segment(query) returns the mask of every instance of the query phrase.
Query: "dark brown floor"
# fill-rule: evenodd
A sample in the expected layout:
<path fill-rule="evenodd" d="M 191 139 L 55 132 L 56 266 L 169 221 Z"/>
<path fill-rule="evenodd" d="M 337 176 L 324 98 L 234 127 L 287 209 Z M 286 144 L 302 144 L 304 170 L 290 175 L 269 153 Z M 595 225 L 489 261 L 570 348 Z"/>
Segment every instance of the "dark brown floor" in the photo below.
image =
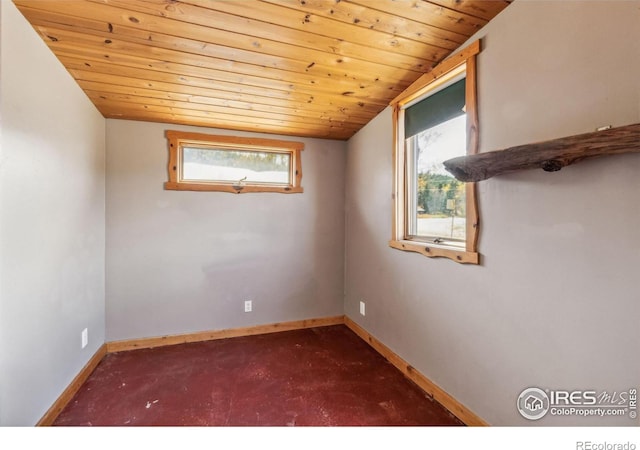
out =
<path fill-rule="evenodd" d="M 54 425 L 135 426 L 386 426 L 462 425 L 459 421 L 425 393 L 345 326 L 334 326 L 117 353 L 107 355 L 56 421 Z"/>

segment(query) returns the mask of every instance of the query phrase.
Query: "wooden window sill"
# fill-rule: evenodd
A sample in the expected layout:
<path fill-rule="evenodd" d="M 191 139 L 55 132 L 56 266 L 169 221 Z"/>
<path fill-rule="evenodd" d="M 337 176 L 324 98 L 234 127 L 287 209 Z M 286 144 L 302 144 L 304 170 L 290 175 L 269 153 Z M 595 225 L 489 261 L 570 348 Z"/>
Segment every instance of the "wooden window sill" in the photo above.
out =
<path fill-rule="evenodd" d="M 304 189 L 300 186 L 289 187 L 287 186 L 267 186 L 247 185 L 243 186 L 219 184 L 196 183 L 184 182 L 165 182 L 163 187 L 167 190 L 192 191 L 211 191 L 235 193 L 239 194 L 244 193 L 269 192 L 274 193 L 302 193 Z"/>
<path fill-rule="evenodd" d="M 389 246 L 396 249 L 404 251 L 416 252 L 428 257 L 438 257 L 447 258 L 459 263 L 468 264 L 479 265 L 480 261 L 479 253 L 464 250 L 446 246 L 440 246 L 430 243 L 406 240 L 389 240 Z"/>

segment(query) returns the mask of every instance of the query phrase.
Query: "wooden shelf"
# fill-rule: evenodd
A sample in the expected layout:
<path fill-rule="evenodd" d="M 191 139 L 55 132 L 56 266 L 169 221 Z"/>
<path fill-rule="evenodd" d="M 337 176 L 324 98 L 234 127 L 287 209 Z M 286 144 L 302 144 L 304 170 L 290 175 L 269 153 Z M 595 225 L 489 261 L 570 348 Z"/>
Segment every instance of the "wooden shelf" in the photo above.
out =
<path fill-rule="evenodd" d="M 636 152 L 640 152 L 640 123 L 631 125 L 619 127 L 541 142 L 512 147 L 505 149 L 450 159 L 444 162 L 445 168 L 460 181 L 469 182 L 482 181 L 497 175 L 515 171 L 539 168 L 549 172 L 557 171 L 564 167 L 589 158 Z"/>

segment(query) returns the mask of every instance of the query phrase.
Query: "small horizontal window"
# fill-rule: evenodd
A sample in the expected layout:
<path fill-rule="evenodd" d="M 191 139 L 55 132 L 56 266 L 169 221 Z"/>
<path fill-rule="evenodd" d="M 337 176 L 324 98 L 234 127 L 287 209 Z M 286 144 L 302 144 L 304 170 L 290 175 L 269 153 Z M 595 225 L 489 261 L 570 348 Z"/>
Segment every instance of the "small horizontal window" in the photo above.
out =
<path fill-rule="evenodd" d="M 209 135 L 174 131 L 167 131 L 166 136 L 169 143 L 169 181 L 165 183 L 165 189 L 174 190 L 219 191 L 236 193 L 257 192 L 303 193 L 301 183 L 302 173 L 300 152 L 304 147 L 304 143 L 278 140 Z"/>

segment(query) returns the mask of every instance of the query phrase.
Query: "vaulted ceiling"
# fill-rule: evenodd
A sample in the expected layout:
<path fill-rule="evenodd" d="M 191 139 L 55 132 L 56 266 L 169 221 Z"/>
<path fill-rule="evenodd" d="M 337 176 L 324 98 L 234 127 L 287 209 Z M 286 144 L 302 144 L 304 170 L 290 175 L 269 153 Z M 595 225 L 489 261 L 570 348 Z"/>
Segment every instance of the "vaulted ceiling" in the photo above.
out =
<path fill-rule="evenodd" d="M 348 139 L 416 79 L 446 57 L 508 5 L 511 0 L 163 0 L 13 0 L 19 9 L 105 117 L 335 139 Z"/>

